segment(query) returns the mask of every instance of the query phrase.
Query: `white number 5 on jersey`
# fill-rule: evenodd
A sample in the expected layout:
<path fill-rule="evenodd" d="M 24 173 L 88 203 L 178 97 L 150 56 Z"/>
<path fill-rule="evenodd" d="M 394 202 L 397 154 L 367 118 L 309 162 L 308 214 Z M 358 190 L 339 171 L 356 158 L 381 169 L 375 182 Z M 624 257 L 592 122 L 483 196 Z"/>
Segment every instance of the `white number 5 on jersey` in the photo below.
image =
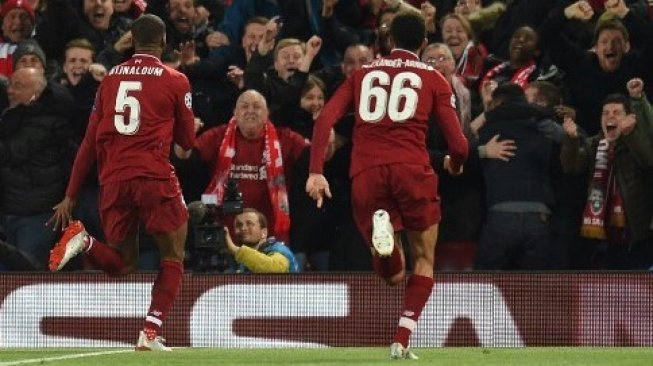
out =
<path fill-rule="evenodd" d="M 371 123 L 375 123 L 383 119 L 386 115 L 394 122 L 402 122 L 413 117 L 416 111 L 418 99 L 418 93 L 414 90 L 422 88 L 422 80 L 420 76 L 412 72 L 402 72 L 398 74 L 391 80 L 389 74 L 380 70 L 375 70 L 365 75 L 361 84 L 361 93 L 358 111 L 362 120 Z M 382 86 L 392 85 L 389 94 Z M 405 102 L 402 109 L 400 110 L 400 103 L 403 98 Z M 372 99 L 376 99 L 372 110 Z M 379 86 L 373 86 L 378 83 Z M 408 82 L 408 86 L 404 85 Z"/>
<path fill-rule="evenodd" d="M 140 123 L 140 102 L 133 96 L 128 95 L 129 92 L 134 91 L 140 91 L 142 87 L 142 83 L 138 81 L 121 81 L 119 87 L 116 97 L 115 107 L 114 124 L 119 133 L 125 135 L 133 135 L 138 132 Z M 125 123 L 125 116 L 123 115 L 126 107 L 129 107 L 128 123 Z"/>

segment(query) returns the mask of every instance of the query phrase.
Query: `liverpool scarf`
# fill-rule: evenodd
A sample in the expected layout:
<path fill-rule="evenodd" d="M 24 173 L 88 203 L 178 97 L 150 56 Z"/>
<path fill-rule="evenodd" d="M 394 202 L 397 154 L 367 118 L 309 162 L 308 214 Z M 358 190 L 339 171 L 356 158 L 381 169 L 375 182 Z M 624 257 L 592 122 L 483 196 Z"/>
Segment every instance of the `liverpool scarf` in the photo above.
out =
<path fill-rule="evenodd" d="M 525 89 L 528 84 L 530 76 L 536 70 L 536 65 L 534 60 L 530 60 L 528 63 L 514 72 L 511 77 L 511 82 L 512 82 L 518 85 L 522 88 Z M 506 61 L 494 67 L 489 70 L 485 75 L 480 83 L 480 87 L 484 86 L 485 81 L 490 81 L 496 76 L 500 74 L 510 65 L 510 61 Z"/>
<path fill-rule="evenodd" d="M 622 242 L 623 235 L 622 235 L 625 224 L 625 217 L 623 209 L 622 198 L 619 191 L 614 171 L 614 162 L 615 152 L 614 143 L 610 143 L 605 139 L 601 139 L 599 142 L 595 159 L 594 172 L 590 182 L 589 193 L 586 206 L 583 215 L 583 223 L 581 229 L 581 235 L 584 237 L 603 240 L 609 238 L 613 242 Z"/>
<path fill-rule="evenodd" d="M 264 126 L 265 145 L 262 157 L 262 162 L 265 166 L 266 180 L 274 217 L 273 226 L 275 235 L 281 237 L 288 237 L 290 227 L 289 206 L 282 159 L 281 147 L 276 130 L 272 123 L 268 120 Z M 217 162 L 214 175 L 205 193 L 216 195 L 218 205 L 223 203 L 225 188 L 236 152 L 237 123 L 233 117 L 229 122 L 222 142 L 219 147 Z"/>

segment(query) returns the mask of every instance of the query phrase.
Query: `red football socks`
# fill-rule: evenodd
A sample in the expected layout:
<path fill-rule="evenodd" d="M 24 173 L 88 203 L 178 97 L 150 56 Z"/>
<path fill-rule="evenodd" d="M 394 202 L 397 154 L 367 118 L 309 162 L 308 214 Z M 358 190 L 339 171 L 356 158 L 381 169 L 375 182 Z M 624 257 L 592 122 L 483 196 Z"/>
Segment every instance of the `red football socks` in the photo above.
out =
<path fill-rule="evenodd" d="M 417 325 L 417 321 L 423 309 L 431 294 L 434 282 L 432 278 L 423 276 L 411 275 L 405 289 L 403 311 L 399 321 L 396 333 L 392 343 L 401 343 L 403 347 L 408 347 L 410 335 Z"/>
<path fill-rule="evenodd" d="M 159 333 L 162 324 L 169 312 L 178 294 L 181 284 L 183 276 L 183 263 L 170 260 L 162 260 L 161 267 L 158 276 L 154 283 L 152 290 L 152 295 L 151 304 L 146 317 L 144 325 L 144 329 L 152 329 Z"/>
<path fill-rule="evenodd" d="M 99 269 L 112 276 L 120 275 L 125 266 L 125 264 L 119 251 L 103 243 L 88 235 L 85 239 L 85 254 L 93 266 L 95 268 Z"/>

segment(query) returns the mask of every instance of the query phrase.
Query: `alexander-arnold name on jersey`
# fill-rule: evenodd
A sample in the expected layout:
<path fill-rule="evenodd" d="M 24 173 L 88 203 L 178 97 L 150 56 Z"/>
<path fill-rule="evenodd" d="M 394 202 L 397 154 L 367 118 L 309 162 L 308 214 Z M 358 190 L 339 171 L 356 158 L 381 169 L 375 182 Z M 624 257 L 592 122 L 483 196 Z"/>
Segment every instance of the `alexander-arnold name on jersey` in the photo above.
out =
<path fill-rule="evenodd" d="M 407 59 L 408 60 L 400 59 L 379 59 L 374 61 L 367 65 L 364 65 L 363 68 L 388 67 L 399 68 L 408 67 L 412 67 L 427 70 L 434 70 L 432 67 L 420 61 Z"/>

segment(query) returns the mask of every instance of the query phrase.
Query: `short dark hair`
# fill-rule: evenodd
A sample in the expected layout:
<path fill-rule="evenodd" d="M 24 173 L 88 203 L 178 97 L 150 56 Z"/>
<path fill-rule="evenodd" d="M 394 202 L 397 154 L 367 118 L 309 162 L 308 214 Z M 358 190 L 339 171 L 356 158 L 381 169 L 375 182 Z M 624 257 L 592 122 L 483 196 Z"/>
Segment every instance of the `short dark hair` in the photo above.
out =
<path fill-rule="evenodd" d="M 166 31 L 166 26 L 162 19 L 155 15 L 151 14 L 145 14 L 136 19 L 132 24 L 132 28 L 131 28 L 134 46 L 137 49 L 160 47 L 162 46 L 162 40 Z"/>
<path fill-rule="evenodd" d="M 615 94 L 611 94 L 604 98 L 603 103 L 602 101 L 602 106 L 604 106 L 608 104 L 622 104 L 627 115 L 631 113 L 631 105 L 629 100 L 625 95 L 618 93 L 613 93 Z"/>
<path fill-rule="evenodd" d="M 538 91 L 537 99 L 544 101 L 544 104 L 548 107 L 553 107 L 562 103 L 562 96 L 559 88 L 554 84 L 550 82 L 541 80 L 537 80 L 528 84 L 528 88 L 534 88 Z"/>
<path fill-rule="evenodd" d="M 390 37 L 394 42 L 394 46 L 411 51 L 419 50 L 422 45 L 426 36 L 426 28 L 424 19 L 420 14 L 404 12 L 395 16 L 390 25 Z"/>
<path fill-rule="evenodd" d="M 493 92 L 492 95 L 492 100 L 498 102 L 502 102 L 510 100 L 515 101 L 526 101 L 526 97 L 524 91 L 518 84 L 510 82 L 500 84 Z"/>
<path fill-rule="evenodd" d="M 245 29 L 251 24 L 257 24 L 265 26 L 269 21 L 270 20 L 266 17 L 262 16 L 253 16 L 255 17 L 250 17 L 246 22 L 243 28 L 244 29 Z"/>
<path fill-rule="evenodd" d="M 629 42 L 629 33 L 627 29 L 620 20 L 616 19 L 609 19 L 603 20 L 598 22 L 595 29 L 594 34 L 594 45 L 596 45 L 598 41 L 599 37 L 601 33 L 607 30 L 615 30 L 621 32 L 623 36 L 625 41 Z"/>

